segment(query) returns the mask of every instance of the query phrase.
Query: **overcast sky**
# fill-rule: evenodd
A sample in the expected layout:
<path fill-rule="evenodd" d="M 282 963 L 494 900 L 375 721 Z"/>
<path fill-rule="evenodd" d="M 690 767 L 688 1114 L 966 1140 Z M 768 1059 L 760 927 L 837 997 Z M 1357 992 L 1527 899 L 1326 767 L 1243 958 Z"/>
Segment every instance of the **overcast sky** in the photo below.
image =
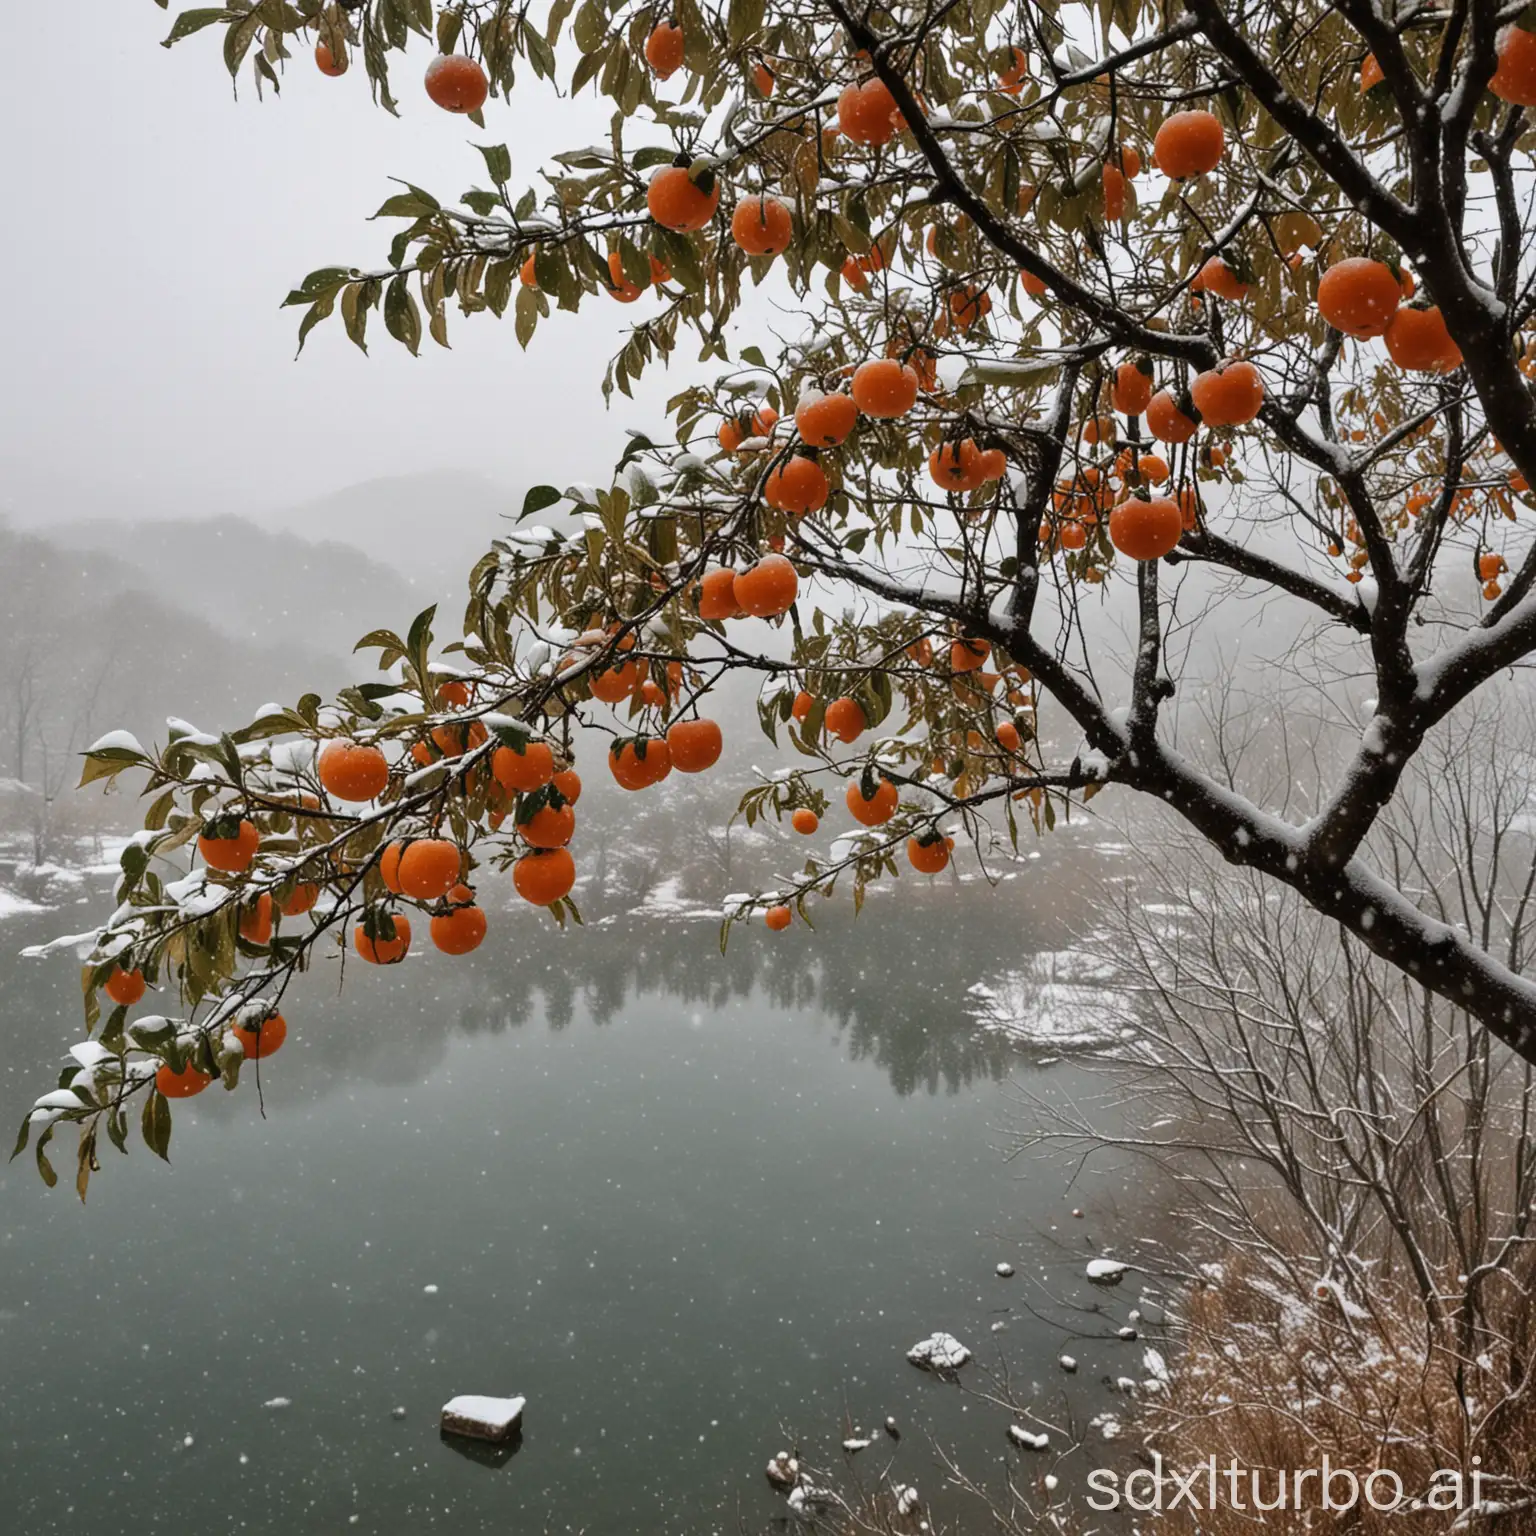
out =
<path fill-rule="evenodd" d="M 452 466 L 516 484 L 604 477 L 624 426 L 657 425 L 661 403 L 678 382 L 659 375 L 638 406 L 621 400 L 605 415 L 598 385 L 624 319 L 641 311 L 601 302 L 542 326 L 528 354 L 517 348 L 510 320 L 450 315 L 451 353 L 425 341 L 418 361 L 379 331 L 367 359 L 346 341 L 338 322 L 319 327 L 295 362 L 296 310 L 279 310 L 280 298 L 307 270 L 327 264 L 381 265 L 394 224 L 364 222 L 389 192 L 392 173 L 451 197 L 486 177 L 471 141 L 508 143 L 520 185 L 549 152 L 605 138 L 607 115 L 594 101 L 564 102 L 530 76 L 512 104 L 490 102 L 487 134 L 427 103 L 419 82 L 430 51 L 419 49 L 396 67 L 399 121 L 371 106 L 361 67 L 333 81 L 296 59 L 279 98 L 258 102 L 243 77 L 237 103 L 219 55 L 220 28 L 163 50 L 169 17 L 149 0 L 117 0 L 78 11 L 66 42 L 23 6 L 0 7 L 0 124 L 6 145 L 7 239 L 0 245 L 7 332 L 0 431 L 0 505 L 25 515 L 262 512 L 378 476 Z"/>

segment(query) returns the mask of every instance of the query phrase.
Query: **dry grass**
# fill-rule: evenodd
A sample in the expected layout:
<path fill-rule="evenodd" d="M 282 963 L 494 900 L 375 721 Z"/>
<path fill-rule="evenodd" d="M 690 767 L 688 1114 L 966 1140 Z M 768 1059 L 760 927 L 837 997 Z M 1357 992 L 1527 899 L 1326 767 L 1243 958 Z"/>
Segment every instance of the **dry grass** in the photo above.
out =
<path fill-rule="evenodd" d="M 1260 1529 L 1379 1532 L 1470 1530 L 1509 1536 L 1536 1535 L 1536 1400 L 1526 1374 L 1536 1340 L 1528 1282 L 1531 1265 L 1523 1258 L 1480 1291 L 1475 1317 L 1464 1315 L 1465 1287 L 1452 1272 L 1441 1272 L 1438 1298 L 1426 1306 L 1416 1284 L 1405 1283 L 1384 1251 L 1373 1282 L 1350 1298 L 1324 1282 L 1304 1291 L 1284 1272 L 1249 1256 L 1209 1266 L 1206 1282 L 1191 1289 L 1179 1311 L 1174 1372 L 1165 1392 L 1147 1402 L 1138 1428 L 1170 1464 L 1187 1469 L 1213 1456 L 1219 1468 L 1236 1461 L 1244 1470 L 1241 1488 L 1258 1469 L 1262 1499 L 1276 1499 L 1279 1472 L 1331 1464 L 1364 1476 L 1379 1468 L 1397 1473 L 1408 1499 L 1427 1495 L 1440 1468 L 1481 1471 L 1483 1500 L 1508 1506 L 1503 1512 L 1456 1523 L 1454 1511 L 1380 1513 L 1362 1505 L 1345 1514 L 1322 1511 L 1316 1478 L 1306 1489 L 1310 1512 L 1257 1514 L 1224 1501 L 1218 1509 L 1163 1514 L 1156 1528 L 1205 1536 L 1234 1536 Z M 1276 1213 L 1271 1235 L 1285 1218 Z"/>

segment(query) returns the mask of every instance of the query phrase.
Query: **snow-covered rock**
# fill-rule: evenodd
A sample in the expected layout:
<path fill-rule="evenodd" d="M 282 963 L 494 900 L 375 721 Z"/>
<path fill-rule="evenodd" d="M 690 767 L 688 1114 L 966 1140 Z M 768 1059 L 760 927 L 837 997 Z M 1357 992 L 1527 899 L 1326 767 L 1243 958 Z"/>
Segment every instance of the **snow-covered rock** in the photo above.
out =
<path fill-rule="evenodd" d="M 1103 1286 L 1118 1285 L 1127 1271 L 1128 1265 L 1120 1261 L 1104 1258 L 1089 1261 L 1085 1270 L 1086 1278 L 1092 1283 Z"/>
<path fill-rule="evenodd" d="M 1043 1432 L 1033 1432 L 1021 1425 L 1013 1424 L 1008 1427 L 1008 1437 L 1011 1443 L 1021 1449 L 1042 1452 L 1049 1448 L 1049 1435 Z"/>
<path fill-rule="evenodd" d="M 442 1408 L 440 1423 L 442 1432 L 498 1443 L 510 1440 L 520 1429 L 526 1401 L 524 1397 L 500 1398 L 469 1394 L 454 1397 Z"/>
<path fill-rule="evenodd" d="M 788 1504 L 789 1510 L 797 1516 L 810 1517 L 818 1511 L 836 1506 L 839 1502 L 836 1494 L 829 1490 L 819 1488 L 809 1483 L 800 1483 L 789 1493 Z"/>
<path fill-rule="evenodd" d="M 997 1264 L 995 1270 L 996 1275 L 1000 1278 L 1011 1278 L 1015 1273 L 1015 1267 L 1010 1263 L 1004 1261 Z"/>
<path fill-rule="evenodd" d="M 766 1469 L 766 1475 L 771 1485 L 781 1489 L 793 1488 L 799 1482 L 799 1462 L 787 1451 L 781 1451 L 768 1462 Z"/>
<path fill-rule="evenodd" d="M 907 1353 L 908 1360 L 918 1367 L 940 1372 L 957 1370 L 965 1365 L 971 1358 L 971 1351 L 951 1335 L 944 1332 L 937 1332 L 913 1346 Z"/>

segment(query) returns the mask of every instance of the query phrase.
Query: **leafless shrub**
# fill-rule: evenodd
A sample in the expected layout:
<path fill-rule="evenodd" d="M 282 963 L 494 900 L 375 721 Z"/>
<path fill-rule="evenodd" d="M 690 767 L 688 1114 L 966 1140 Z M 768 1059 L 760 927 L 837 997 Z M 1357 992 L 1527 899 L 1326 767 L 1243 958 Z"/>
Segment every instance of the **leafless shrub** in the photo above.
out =
<path fill-rule="evenodd" d="M 1482 1474 L 1480 1511 L 1408 1528 L 1536 1531 L 1536 1399 L 1529 1376 L 1536 1347 L 1532 1210 L 1536 1170 L 1531 1071 L 1455 1010 L 1380 962 L 1288 894 L 1187 850 L 1158 902 L 1140 882 L 1100 941 L 1121 967 L 1134 1035 L 1098 1058 L 1110 1092 L 1094 1107 L 1036 1100 L 1018 1146 L 1081 1155 L 1127 1154 L 1145 1165 L 1149 1202 L 1175 1219 L 1161 1224 L 1177 1241 L 1138 1236 L 1138 1261 L 1180 1283 L 1168 1328 L 1174 1370 L 1139 1416 L 1145 1444 L 1176 1464 L 1231 1460 L 1269 1474 L 1319 1464 L 1396 1471 L 1410 1497 L 1426 1492 L 1437 1469 Z M 1517 968 L 1528 956 L 1536 857 L 1531 806 L 1536 803 L 1536 718 L 1523 694 L 1448 731 L 1379 833 L 1379 855 L 1414 899 Z M 1229 1507 L 1162 1518 L 1164 1528 L 1216 1535 L 1254 1528 L 1256 1514 Z M 1415 1517 L 1355 1510 L 1352 1530 L 1398 1530 Z M 1286 1529 L 1314 1528 L 1290 1514 Z"/>

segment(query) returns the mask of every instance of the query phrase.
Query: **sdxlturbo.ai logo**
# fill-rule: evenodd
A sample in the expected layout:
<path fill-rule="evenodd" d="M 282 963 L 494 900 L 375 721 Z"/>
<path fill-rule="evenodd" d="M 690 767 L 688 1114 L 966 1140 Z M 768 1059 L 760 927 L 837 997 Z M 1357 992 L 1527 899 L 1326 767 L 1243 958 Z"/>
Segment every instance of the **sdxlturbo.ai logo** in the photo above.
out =
<path fill-rule="evenodd" d="M 1161 1454 L 1152 1452 L 1152 1467 L 1137 1468 L 1124 1476 L 1106 1467 L 1093 1470 L 1088 1476 L 1087 1504 L 1100 1513 L 1126 1508 L 1137 1512 L 1210 1511 L 1220 1508 L 1261 1513 L 1315 1509 L 1341 1513 L 1362 1505 L 1381 1512 L 1408 1509 L 1461 1510 L 1482 1506 L 1482 1484 L 1486 1475 L 1477 1469 L 1466 1475 L 1454 1469 L 1436 1470 L 1424 1490 L 1410 1497 L 1396 1471 L 1384 1467 L 1361 1475 L 1351 1468 L 1334 1466 L 1325 1454 L 1319 1466 L 1296 1469 L 1250 1468 L 1233 1458 L 1228 1467 L 1218 1467 L 1214 1456 L 1184 1472 L 1166 1467 Z"/>

